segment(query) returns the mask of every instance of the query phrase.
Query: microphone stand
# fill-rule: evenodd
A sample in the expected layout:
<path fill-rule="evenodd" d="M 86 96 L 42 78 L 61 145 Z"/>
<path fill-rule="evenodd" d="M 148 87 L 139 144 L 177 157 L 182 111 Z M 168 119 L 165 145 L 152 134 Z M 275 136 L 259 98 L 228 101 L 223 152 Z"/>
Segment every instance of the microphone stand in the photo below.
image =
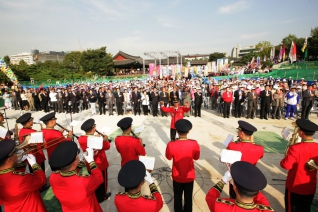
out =
<path fill-rule="evenodd" d="M 7 119 L 6 110 L 5 106 L 3 109 L 4 111 L 4 115 L 5 115 L 4 119 Z M 8 120 L 7 122 L 6 120 L 7 129 L 9 130 Z"/>

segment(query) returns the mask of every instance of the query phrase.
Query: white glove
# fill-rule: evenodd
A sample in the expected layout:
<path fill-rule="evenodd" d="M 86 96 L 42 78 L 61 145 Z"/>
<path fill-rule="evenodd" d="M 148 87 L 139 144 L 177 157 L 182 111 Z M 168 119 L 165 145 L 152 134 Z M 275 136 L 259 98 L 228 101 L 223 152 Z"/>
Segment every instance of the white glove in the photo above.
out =
<path fill-rule="evenodd" d="M 20 161 L 19 160 L 20 163 L 24 162 L 27 158 L 27 155 L 23 155 Z"/>
<path fill-rule="evenodd" d="M 27 154 L 27 160 L 31 167 L 38 162 L 36 162 L 36 157 L 35 156 L 31 154 Z"/>
<path fill-rule="evenodd" d="M 226 184 L 230 181 L 232 177 L 231 176 L 230 172 L 228 171 L 227 171 L 222 178 L 222 181 Z"/>
<path fill-rule="evenodd" d="M 87 148 L 86 151 L 87 154 L 83 154 L 84 157 L 87 162 L 90 163 L 94 161 L 94 153 L 93 149 L 89 148 Z"/>
<path fill-rule="evenodd" d="M 150 184 L 154 183 L 153 179 L 152 178 L 150 173 L 146 170 L 146 175 L 144 179 Z"/>

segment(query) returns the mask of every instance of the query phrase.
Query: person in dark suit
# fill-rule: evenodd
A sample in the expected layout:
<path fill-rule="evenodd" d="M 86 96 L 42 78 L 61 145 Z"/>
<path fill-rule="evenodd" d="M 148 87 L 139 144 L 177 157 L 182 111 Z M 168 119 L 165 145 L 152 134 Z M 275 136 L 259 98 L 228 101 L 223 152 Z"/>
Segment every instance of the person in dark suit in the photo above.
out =
<path fill-rule="evenodd" d="M 265 88 L 265 90 L 261 91 L 260 95 L 261 99 L 261 110 L 260 119 L 264 119 L 268 120 L 267 115 L 268 117 L 270 106 L 272 103 L 272 94 L 270 90 L 269 89 L 269 85 L 266 85 Z"/>
<path fill-rule="evenodd" d="M 105 94 L 102 90 L 102 88 L 99 88 L 97 95 L 98 102 L 100 115 L 104 114 L 104 116 L 106 112 L 105 109 L 106 99 Z"/>
<path fill-rule="evenodd" d="M 23 110 L 22 103 L 21 92 L 22 94 L 22 89 L 20 86 L 18 90 L 16 93 L 16 98 L 20 106 L 21 110 Z"/>
<path fill-rule="evenodd" d="M 42 106 L 42 110 L 44 110 L 44 112 L 49 112 L 48 103 L 48 96 L 45 91 L 46 90 L 41 90 L 41 94 L 40 95 L 42 100 L 41 102 Z"/>
<path fill-rule="evenodd" d="M 164 107 L 167 107 L 167 105 L 169 101 L 169 96 L 168 91 L 167 93 L 165 86 L 164 88 L 163 86 L 162 91 L 159 96 L 159 101 L 164 103 Z M 168 116 L 167 115 L 161 108 L 161 113 L 162 117 L 164 116 Z"/>
<path fill-rule="evenodd" d="M 239 88 L 239 90 L 236 90 L 234 93 L 234 98 L 235 112 L 234 114 L 236 118 L 241 118 L 242 111 L 243 109 L 242 104 L 244 103 L 246 96 L 245 98 L 245 94 L 243 90 L 244 86 L 242 85 L 240 85 Z"/>
<path fill-rule="evenodd" d="M 67 89 L 63 90 L 65 89 L 62 89 L 63 103 L 64 107 L 65 105 L 65 110 L 67 114 L 69 111 L 69 105 L 68 105 L 70 100 L 69 97 L 69 95 Z"/>
<path fill-rule="evenodd" d="M 134 111 L 134 115 L 136 115 L 138 113 L 140 116 L 141 111 L 140 107 L 141 95 L 137 88 L 138 87 L 135 87 L 133 92 L 132 93 L 132 100 L 131 98 L 133 105 Z"/>
<path fill-rule="evenodd" d="M 255 88 L 251 88 L 251 93 L 250 91 L 247 95 L 248 103 L 248 108 L 247 117 L 246 117 L 247 119 L 251 118 L 254 119 L 255 110 L 257 106 L 257 93 L 255 92 Z"/>
<path fill-rule="evenodd" d="M 116 98 L 116 103 L 117 115 L 123 115 L 123 111 L 124 95 L 122 91 L 121 93 L 119 88 L 117 88 L 117 92 L 114 93 L 114 97 Z"/>
<path fill-rule="evenodd" d="M 69 98 L 71 102 L 72 112 L 73 114 L 78 112 L 77 101 L 78 101 L 78 97 L 77 93 L 73 87 L 71 90 L 71 92 L 69 92 Z"/>
<path fill-rule="evenodd" d="M 314 92 L 312 90 L 312 85 L 308 85 L 307 89 L 302 92 L 302 98 L 303 96 L 302 103 L 302 109 L 301 118 L 304 119 L 309 119 L 309 114 L 311 109 L 313 105 L 314 97 Z"/>
<path fill-rule="evenodd" d="M 201 88 L 199 87 L 197 87 L 196 92 L 194 94 L 195 100 L 194 98 L 195 108 L 195 117 L 197 116 L 201 117 L 201 107 L 203 100 L 202 94 L 201 92 Z"/>
<path fill-rule="evenodd" d="M 170 92 L 170 101 L 171 105 L 173 105 L 173 101 L 177 100 L 181 100 L 179 98 L 179 92 L 178 92 L 176 87 L 174 87 L 172 92 Z"/>
<path fill-rule="evenodd" d="M 156 87 L 153 90 L 152 94 L 151 92 L 152 109 L 153 117 L 158 116 L 158 106 L 159 98 L 159 94 Z"/>

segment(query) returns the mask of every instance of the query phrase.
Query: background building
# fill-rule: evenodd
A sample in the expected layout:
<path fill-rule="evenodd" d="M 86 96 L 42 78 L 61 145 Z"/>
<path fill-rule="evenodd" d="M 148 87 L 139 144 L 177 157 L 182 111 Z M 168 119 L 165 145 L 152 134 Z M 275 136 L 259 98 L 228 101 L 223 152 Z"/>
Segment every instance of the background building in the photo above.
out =
<path fill-rule="evenodd" d="M 240 58 L 246 54 L 247 54 L 251 52 L 258 52 L 260 51 L 255 48 L 255 44 L 254 46 L 248 46 L 244 48 L 241 47 L 241 45 L 238 45 L 232 49 L 231 53 L 231 57 L 234 58 Z"/>
<path fill-rule="evenodd" d="M 22 59 L 23 60 L 29 65 L 34 64 L 36 63 L 33 60 L 33 54 L 31 53 L 23 52 L 25 53 L 15 54 L 17 55 L 12 55 L 10 56 L 10 60 L 11 64 L 18 65 Z"/>
<path fill-rule="evenodd" d="M 54 61 L 63 62 L 64 59 L 66 54 L 65 52 L 48 51 L 40 52 L 40 51 L 36 49 L 32 49 L 31 52 L 32 53 L 27 53 L 27 52 L 14 55 L 12 55 L 10 56 L 10 60 L 11 64 L 19 64 L 21 60 L 23 60 L 29 65 L 30 65 L 41 62 L 50 61 Z"/>

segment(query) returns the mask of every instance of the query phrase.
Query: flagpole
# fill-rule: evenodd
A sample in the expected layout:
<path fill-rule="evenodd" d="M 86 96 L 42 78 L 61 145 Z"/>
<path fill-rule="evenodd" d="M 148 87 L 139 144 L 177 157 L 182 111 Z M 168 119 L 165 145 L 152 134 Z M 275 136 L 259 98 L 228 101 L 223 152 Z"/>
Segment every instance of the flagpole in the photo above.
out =
<path fill-rule="evenodd" d="M 298 73 L 300 72 L 297 72 L 297 81 L 298 79 Z"/>

